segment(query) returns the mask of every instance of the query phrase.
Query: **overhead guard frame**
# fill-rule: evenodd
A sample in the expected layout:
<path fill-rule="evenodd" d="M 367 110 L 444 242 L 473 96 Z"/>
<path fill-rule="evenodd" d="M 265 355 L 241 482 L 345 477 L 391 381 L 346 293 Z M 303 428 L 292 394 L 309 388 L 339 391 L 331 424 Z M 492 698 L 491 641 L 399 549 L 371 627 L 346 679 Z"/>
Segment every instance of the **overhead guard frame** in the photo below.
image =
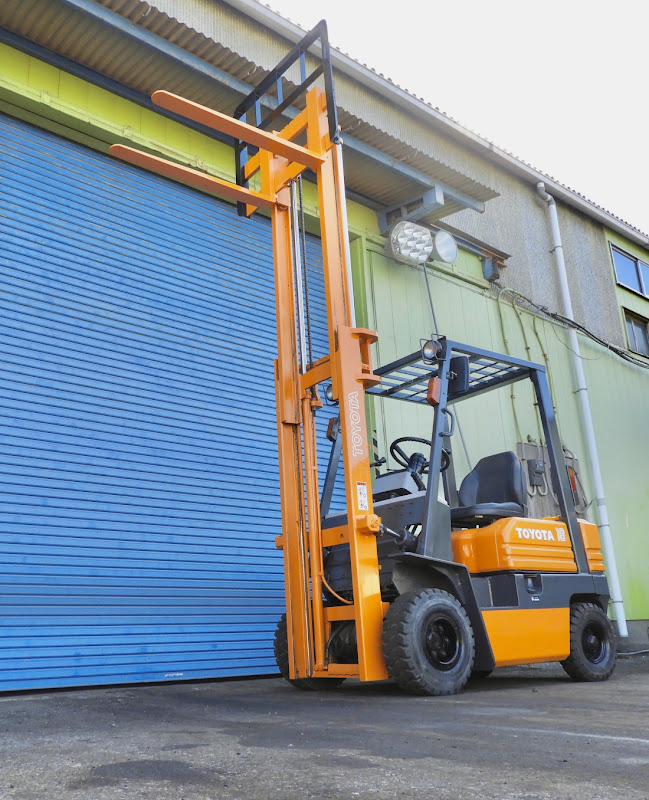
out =
<path fill-rule="evenodd" d="M 547 372 L 543 365 L 460 343 L 441 337 L 439 341 L 443 352 L 455 355 L 466 355 L 469 359 L 469 389 L 461 395 L 462 399 L 523 380 L 531 378 L 533 373 Z M 369 388 L 368 393 L 381 397 L 390 398 L 427 405 L 427 393 L 429 380 L 438 376 L 444 360 L 425 360 L 420 350 L 413 353 L 375 369 L 376 374 L 381 377 L 381 385 Z M 448 405 L 461 398 L 449 396 Z"/>
<path fill-rule="evenodd" d="M 442 376 L 442 370 L 449 372 L 453 356 L 462 355 L 469 357 L 469 390 L 453 397 L 448 391 L 449 380 L 442 380 L 439 409 L 434 415 L 430 461 L 433 478 L 428 480 L 427 507 L 430 517 L 435 513 L 441 466 L 442 452 L 447 436 L 445 414 L 446 408 L 455 402 L 524 380 L 530 380 L 533 386 L 548 450 L 551 473 L 562 520 L 566 521 L 579 573 L 589 573 L 589 567 L 577 517 L 571 497 L 571 489 L 567 470 L 560 467 L 564 461 L 563 450 L 545 367 L 540 364 L 460 343 L 441 337 L 437 340 L 439 347 L 439 354 L 435 361 L 425 361 L 420 350 L 374 370 L 381 379 L 381 385 L 367 388 L 367 393 L 375 396 L 428 405 L 427 394 L 429 380 Z M 422 543 L 423 555 L 438 556 L 434 533 L 436 525 L 429 519 L 426 527 L 431 533 Z"/>

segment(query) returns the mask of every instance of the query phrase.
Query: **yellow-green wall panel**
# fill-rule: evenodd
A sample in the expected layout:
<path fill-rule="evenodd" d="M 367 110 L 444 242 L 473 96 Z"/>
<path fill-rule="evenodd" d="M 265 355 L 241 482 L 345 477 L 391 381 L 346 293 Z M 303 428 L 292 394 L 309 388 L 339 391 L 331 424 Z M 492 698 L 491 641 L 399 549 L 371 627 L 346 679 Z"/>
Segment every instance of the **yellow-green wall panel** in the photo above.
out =
<path fill-rule="evenodd" d="M 26 54 L 3 45 L 0 48 L 0 54 L 2 58 L 3 71 L 7 76 L 20 83 L 27 85 L 29 84 L 29 72 L 32 59 Z"/>
<path fill-rule="evenodd" d="M 611 517 L 611 524 L 627 615 L 632 619 L 649 619 L 649 537 L 647 533 L 647 521 L 649 517 L 649 481 L 647 477 L 647 455 L 649 451 L 649 418 L 647 412 L 649 373 L 610 355 L 594 344 L 585 343 L 583 347 L 585 359 L 585 368 L 595 423 L 595 429 L 604 484 Z"/>
<path fill-rule="evenodd" d="M 111 143 L 121 142 L 148 149 L 197 167 L 222 178 L 234 179 L 234 150 L 225 144 L 72 75 L 6 45 L 0 44 L 0 101 L 6 111 L 105 152 Z M 348 202 L 349 225 L 353 235 L 378 234 L 378 225 L 375 212 L 355 202 Z M 304 182 L 305 211 L 312 217 L 317 211 L 317 193 L 314 185 Z"/>
<path fill-rule="evenodd" d="M 582 348 L 617 561 L 628 619 L 649 619 L 649 582 L 646 576 L 649 563 L 649 537 L 646 533 L 646 521 L 649 515 L 649 482 L 646 477 L 646 456 L 649 451 L 649 422 L 645 405 L 649 387 L 649 373 L 628 363 L 582 336 Z M 431 286 L 441 334 L 474 345 L 543 363 L 545 353 L 549 362 L 549 374 L 563 443 L 580 458 L 583 483 L 591 504 L 590 517 L 596 519 L 594 491 L 579 406 L 576 398 L 574 368 L 566 332 L 562 327 L 521 309 L 515 310 L 504 294 L 500 304 L 491 292 L 449 277 L 447 271 L 431 271 Z M 370 274 L 366 281 L 370 316 L 375 316 L 379 339 L 376 349 L 378 363 L 384 364 L 419 348 L 419 339 L 428 336 L 433 326 L 420 270 L 395 263 L 379 252 L 371 252 L 366 264 Z M 542 440 L 539 416 L 534 409 L 531 385 L 517 384 L 465 402 L 458 408 L 471 463 L 488 454 L 515 447 L 517 440 Z M 385 455 L 390 442 L 401 435 L 429 436 L 433 412 L 398 401 L 380 400 L 376 402 L 375 415 L 380 454 Z M 469 469 L 457 433 L 452 446 L 460 479 Z"/>
<path fill-rule="evenodd" d="M 54 97 L 58 97 L 60 81 L 60 71 L 57 69 L 45 63 L 30 57 L 28 76 L 28 86 L 41 92 L 47 92 Z"/>

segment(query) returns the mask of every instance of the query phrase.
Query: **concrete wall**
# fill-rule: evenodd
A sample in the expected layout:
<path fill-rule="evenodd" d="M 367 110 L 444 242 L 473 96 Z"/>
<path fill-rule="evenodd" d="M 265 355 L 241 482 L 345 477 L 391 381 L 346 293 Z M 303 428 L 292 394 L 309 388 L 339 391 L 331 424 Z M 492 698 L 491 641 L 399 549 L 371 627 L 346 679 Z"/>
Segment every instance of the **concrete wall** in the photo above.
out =
<path fill-rule="evenodd" d="M 533 185 L 524 183 L 521 179 L 503 171 L 496 186 L 501 196 L 487 203 L 485 214 L 465 211 L 447 218 L 448 223 L 488 244 L 511 254 L 502 273 L 502 282 L 551 310 L 562 312 L 557 279 L 547 207 L 538 196 Z M 603 226 L 579 212 L 559 202 L 557 207 L 575 319 L 603 339 L 619 346 L 625 345 L 623 328 L 620 324 L 615 283 L 612 277 L 610 255 Z"/>

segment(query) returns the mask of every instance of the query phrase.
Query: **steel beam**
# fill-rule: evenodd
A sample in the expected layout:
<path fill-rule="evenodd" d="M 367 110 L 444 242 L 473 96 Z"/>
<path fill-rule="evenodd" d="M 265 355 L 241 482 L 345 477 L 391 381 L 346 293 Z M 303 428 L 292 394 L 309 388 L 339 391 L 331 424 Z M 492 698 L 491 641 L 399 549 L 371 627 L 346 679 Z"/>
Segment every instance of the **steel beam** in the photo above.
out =
<path fill-rule="evenodd" d="M 391 225 L 399 221 L 418 221 L 441 208 L 446 204 L 447 200 L 457 202 L 479 213 L 483 213 L 485 209 L 485 203 L 472 199 L 467 195 L 439 182 L 434 182 L 431 188 L 417 195 L 390 207 L 379 213 L 379 228 L 381 233 L 385 234 Z"/>

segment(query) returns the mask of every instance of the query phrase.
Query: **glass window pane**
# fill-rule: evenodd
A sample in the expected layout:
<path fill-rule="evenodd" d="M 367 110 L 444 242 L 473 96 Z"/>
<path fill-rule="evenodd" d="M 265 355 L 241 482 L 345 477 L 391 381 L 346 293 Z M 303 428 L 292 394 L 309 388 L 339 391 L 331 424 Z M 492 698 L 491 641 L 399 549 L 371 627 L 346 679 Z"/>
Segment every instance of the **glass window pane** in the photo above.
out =
<path fill-rule="evenodd" d="M 649 336 L 646 323 L 645 324 L 637 320 L 634 322 L 636 346 L 636 352 L 649 357 Z"/>
<path fill-rule="evenodd" d="M 636 266 L 636 261 L 628 256 L 616 250 L 613 250 L 613 258 L 618 282 L 637 291 L 641 291 L 638 273 Z"/>
<path fill-rule="evenodd" d="M 629 349 L 635 352 L 649 357 L 649 329 L 646 321 L 640 318 L 635 317 L 625 313 L 625 320 L 629 345 Z"/>
<path fill-rule="evenodd" d="M 641 271 L 644 284 L 644 294 L 649 296 L 649 264 L 644 263 L 639 261 L 640 265 Z"/>

